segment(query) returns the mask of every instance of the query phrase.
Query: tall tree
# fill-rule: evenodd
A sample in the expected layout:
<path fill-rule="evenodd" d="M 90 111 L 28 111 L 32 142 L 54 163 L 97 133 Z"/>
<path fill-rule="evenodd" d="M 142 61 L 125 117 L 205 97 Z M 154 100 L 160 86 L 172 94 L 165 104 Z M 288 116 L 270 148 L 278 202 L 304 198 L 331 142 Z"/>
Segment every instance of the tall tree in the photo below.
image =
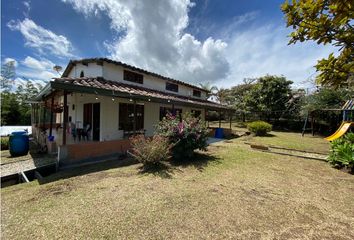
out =
<path fill-rule="evenodd" d="M 260 112 L 267 117 L 268 121 L 271 117 L 278 118 L 287 110 L 287 105 L 289 101 L 292 97 L 292 92 L 291 87 L 292 81 L 287 80 L 284 76 L 277 76 L 265 75 L 267 76 L 260 77 L 257 81 L 252 87 L 248 93 L 245 97 L 245 104 L 249 107 L 251 111 Z"/>
<path fill-rule="evenodd" d="M 1 70 L 1 90 L 3 91 L 7 91 L 7 92 L 11 91 L 11 89 L 14 79 L 16 75 L 15 70 L 15 61 L 9 61 L 2 65 Z"/>
<path fill-rule="evenodd" d="M 332 53 L 326 59 L 322 59 L 317 62 L 316 68 L 320 73 L 317 77 L 318 83 L 335 87 L 344 86 L 354 87 L 354 29 L 353 25 L 354 13 L 354 4 L 352 0 L 292 0 L 291 3 L 287 1 L 280 7 L 286 16 L 287 20 L 287 26 L 293 28 L 293 31 L 290 35 L 290 39 L 289 44 L 293 44 L 299 41 L 301 42 L 311 40 L 315 41 L 319 44 L 330 44 L 339 48 L 338 56 Z"/>

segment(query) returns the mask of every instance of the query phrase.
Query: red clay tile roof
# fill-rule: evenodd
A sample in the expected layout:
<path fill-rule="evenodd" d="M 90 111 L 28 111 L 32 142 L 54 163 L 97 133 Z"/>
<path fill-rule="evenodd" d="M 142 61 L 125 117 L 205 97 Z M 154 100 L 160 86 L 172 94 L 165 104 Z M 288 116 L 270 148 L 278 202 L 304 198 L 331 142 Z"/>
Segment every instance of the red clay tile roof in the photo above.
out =
<path fill-rule="evenodd" d="M 115 61 L 107 58 L 86 58 L 88 59 L 74 60 L 70 60 L 69 64 L 67 66 L 62 75 L 62 77 L 68 77 L 68 75 L 71 70 L 77 63 L 81 63 L 85 64 L 94 62 L 96 63 L 103 64 L 103 62 L 105 62 L 121 66 L 127 69 L 144 74 L 149 75 L 163 79 L 172 82 L 190 87 L 199 90 L 206 92 L 208 92 L 208 91 L 204 89 L 194 85 L 178 80 L 163 76 L 156 73 L 152 72 L 133 66 L 127 64 L 119 61 Z"/>
<path fill-rule="evenodd" d="M 107 80 L 101 77 L 91 78 L 92 77 L 74 78 L 66 78 L 54 78 L 54 82 L 64 83 L 77 86 L 88 87 L 92 88 L 101 89 L 123 93 L 131 94 L 133 96 L 141 96 L 167 100 L 169 100 L 172 102 L 176 102 L 185 103 L 193 105 L 198 105 L 204 107 L 208 107 L 220 109 L 228 109 L 228 106 L 223 105 L 213 102 L 206 100 L 201 99 L 197 99 L 193 97 L 187 97 L 175 94 L 147 88 L 114 81 Z"/>

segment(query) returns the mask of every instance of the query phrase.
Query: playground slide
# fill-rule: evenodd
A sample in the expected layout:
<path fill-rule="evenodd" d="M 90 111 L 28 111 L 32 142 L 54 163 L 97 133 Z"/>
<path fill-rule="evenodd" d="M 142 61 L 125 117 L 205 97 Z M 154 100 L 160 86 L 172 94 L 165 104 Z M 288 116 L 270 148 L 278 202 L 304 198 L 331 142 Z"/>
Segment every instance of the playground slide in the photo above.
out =
<path fill-rule="evenodd" d="M 338 129 L 335 133 L 330 136 L 326 138 L 325 139 L 329 141 L 332 141 L 340 137 L 345 134 L 353 123 L 354 122 L 342 122 L 341 126 Z"/>

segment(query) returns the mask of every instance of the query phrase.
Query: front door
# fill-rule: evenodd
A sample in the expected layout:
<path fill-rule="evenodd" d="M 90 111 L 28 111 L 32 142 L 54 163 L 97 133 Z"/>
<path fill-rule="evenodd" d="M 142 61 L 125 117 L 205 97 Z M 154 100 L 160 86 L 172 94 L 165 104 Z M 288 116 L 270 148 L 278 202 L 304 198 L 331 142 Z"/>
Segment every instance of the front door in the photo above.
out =
<path fill-rule="evenodd" d="M 100 103 L 96 103 L 92 104 L 93 103 L 86 103 L 88 104 L 84 104 L 83 118 L 84 124 L 84 130 L 89 123 L 91 130 L 90 132 L 92 132 L 92 138 L 93 141 L 99 141 L 100 139 Z M 87 136 L 90 138 L 91 136 Z M 91 133 L 88 134 L 91 135 Z"/>
<path fill-rule="evenodd" d="M 93 106 L 93 122 L 92 126 L 93 134 L 93 140 L 95 141 L 99 141 L 100 139 L 100 103 L 94 103 Z"/>

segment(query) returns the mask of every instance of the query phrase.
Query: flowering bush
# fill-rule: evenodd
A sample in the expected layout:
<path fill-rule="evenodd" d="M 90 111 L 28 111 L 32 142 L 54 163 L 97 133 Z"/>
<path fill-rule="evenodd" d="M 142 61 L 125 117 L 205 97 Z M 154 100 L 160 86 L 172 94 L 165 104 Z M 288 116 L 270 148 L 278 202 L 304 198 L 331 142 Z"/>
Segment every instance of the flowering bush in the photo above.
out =
<path fill-rule="evenodd" d="M 182 160 L 191 158 L 195 149 L 206 150 L 207 144 L 208 133 L 209 131 L 202 120 L 198 118 L 193 117 L 190 113 L 187 113 L 182 116 L 175 116 L 168 114 L 159 123 L 156 128 L 156 134 L 163 136 L 169 139 L 169 143 L 173 144 L 172 150 L 173 154 L 173 158 L 178 160 Z"/>
<path fill-rule="evenodd" d="M 143 135 L 137 135 L 130 138 L 132 148 L 130 152 L 129 151 L 130 155 L 145 166 L 149 166 L 157 164 L 161 161 L 168 160 L 171 156 L 171 146 L 172 146 L 167 138 L 159 135 L 156 135 L 151 138 L 147 138 Z"/>

